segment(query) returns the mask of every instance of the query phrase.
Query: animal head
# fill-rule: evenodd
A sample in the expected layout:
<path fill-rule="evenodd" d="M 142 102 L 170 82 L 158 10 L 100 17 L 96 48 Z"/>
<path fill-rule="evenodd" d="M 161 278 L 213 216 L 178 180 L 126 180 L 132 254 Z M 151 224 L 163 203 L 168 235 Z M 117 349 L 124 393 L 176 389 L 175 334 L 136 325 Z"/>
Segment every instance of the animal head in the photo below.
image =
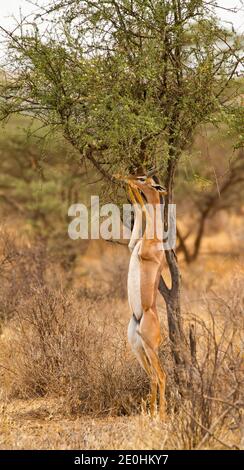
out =
<path fill-rule="evenodd" d="M 167 191 L 160 183 L 156 181 L 154 177 L 145 175 L 141 176 L 132 176 L 128 177 L 127 182 L 130 185 L 137 188 L 143 192 L 148 190 L 155 191 L 161 195 L 166 195 Z"/>
<path fill-rule="evenodd" d="M 125 176 L 119 175 L 115 175 L 115 178 L 125 182 L 127 184 L 133 189 L 137 189 L 143 193 L 150 191 L 153 191 L 158 193 L 163 196 L 167 194 L 167 190 L 162 186 L 150 172 L 150 174 L 140 175 L 131 175 Z"/>

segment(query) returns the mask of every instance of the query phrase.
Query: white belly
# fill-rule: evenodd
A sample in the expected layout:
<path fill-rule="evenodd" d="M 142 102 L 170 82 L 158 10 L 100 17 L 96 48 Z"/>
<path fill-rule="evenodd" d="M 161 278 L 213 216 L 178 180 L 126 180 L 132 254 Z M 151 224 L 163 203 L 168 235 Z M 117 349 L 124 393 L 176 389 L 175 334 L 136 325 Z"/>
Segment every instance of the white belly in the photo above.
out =
<path fill-rule="evenodd" d="M 141 296 L 140 277 L 140 263 L 139 259 L 138 254 L 142 241 L 140 240 L 136 245 L 133 250 L 130 261 L 128 275 L 128 281 L 127 285 L 128 289 L 128 299 L 131 311 L 135 315 L 138 320 L 140 320 L 142 316 Z"/>

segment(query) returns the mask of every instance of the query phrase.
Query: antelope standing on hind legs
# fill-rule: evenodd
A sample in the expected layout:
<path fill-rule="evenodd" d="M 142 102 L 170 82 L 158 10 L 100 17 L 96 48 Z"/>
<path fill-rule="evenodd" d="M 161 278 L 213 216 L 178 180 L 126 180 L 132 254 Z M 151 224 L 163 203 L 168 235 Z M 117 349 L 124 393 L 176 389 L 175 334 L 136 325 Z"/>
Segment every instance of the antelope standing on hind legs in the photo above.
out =
<path fill-rule="evenodd" d="M 139 203 L 146 216 L 146 227 L 143 237 L 137 241 L 137 234 L 139 226 L 136 213 L 135 229 L 136 233 L 131 235 L 130 248 L 133 248 L 129 267 L 128 278 L 128 298 L 132 316 L 128 328 L 128 340 L 140 364 L 149 376 L 151 384 L 150 403 L 150 411 L 152 416 L 155 414 L 157 406 L 157 386 L 159 389 L 159 414 L 161 419 L 165 419 L 165 386 L 166 378 L 165 373 L 160 364 L 158 353 L 158 349 L 161 341 L 160 324 L 157 311 L 156 300 L 160 276 L 164 262 L 163 243 L 163 229 L 159 235 L 156 229 L 158 210 L 160 206 L 160 195 L 166 194 L 166 190 L 151 178 L 144 176 L 122 178 L 129 185 L 130 197 L 133 203 Z M 146 206 L 140 193 L 142 193 L 147 201 Z M 148 238 L 149 233 L 153 238 Z"/>

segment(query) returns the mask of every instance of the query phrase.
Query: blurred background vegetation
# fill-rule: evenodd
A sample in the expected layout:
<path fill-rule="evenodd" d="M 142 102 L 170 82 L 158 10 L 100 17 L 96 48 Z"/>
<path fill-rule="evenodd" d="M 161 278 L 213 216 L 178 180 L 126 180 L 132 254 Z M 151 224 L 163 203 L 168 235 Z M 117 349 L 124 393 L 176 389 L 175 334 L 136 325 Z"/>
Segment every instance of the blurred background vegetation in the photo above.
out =
<path fill-rule="evenodd" d="M 75 243 L 68 240 L 67 231 L 69 220 L 67 213 L 70 205 L 76 203 L 85 203 L 89 206 L 91 194 L 100 194 L 103 201 L 108 202 L 111 193 L 101 192 L 101 178 L 90 164 L 82 162 L 79 153 L 58 132 L 42 127 L 41 123 L 27 116 L 14 115 L 1 127 L 0 138 L 0 203 L 1 219 L 20 224 L 24 233 L 33 238 L 44 240 L 52 249 L 64 254 L 68 248 L 72 258 L 75 254 L 77 245 L 88 245 L 82 242 Z M 231 130 L 222 124 L 217 126 L 211 125 L 199 126 L 193 143 L 183 153 L 177 173 L 175 195 L 179 220 L 178 229 L 178 249 L 184 253 L 185 262 L 192 262 L 197 256 L 201 245 L 192 248 L 192 236 L 201 237 L 200 244 L 207 224 L 220 212 L 243 214 L 244 194 L 244 157 L 242 147 L 234 148 L 238 138 L 238 128 Z M 240 79 L 240 85 L 244 91 L 244 82 Z M 184 217 L 184 227 L 179 223 Z M 188 243 L 189 236 L 191 236 L 191 248 Z M 124 194 L 122 201 L 127 202 Z"/>

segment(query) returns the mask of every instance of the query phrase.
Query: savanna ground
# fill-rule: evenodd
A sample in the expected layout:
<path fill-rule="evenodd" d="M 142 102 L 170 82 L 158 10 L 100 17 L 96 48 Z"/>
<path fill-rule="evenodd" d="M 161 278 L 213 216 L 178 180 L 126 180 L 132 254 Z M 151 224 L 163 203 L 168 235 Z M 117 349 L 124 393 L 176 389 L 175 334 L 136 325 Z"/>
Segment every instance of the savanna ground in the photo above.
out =
<path fill-rule="evenodd" d="M 22 237 L 11 220 L 1 230 L 1 281 L 0 392 L 0 449 L 9 449 L 236 449 L 243 447 L 244 426 L 242 413 L 243 397 L 243 288 L 244 244 L 241 214 L 229 217 L 222 211 L 215 220 L 209 224 L 198 261 L 189 267 L 181 259 L 182 279 L 182 305 L 186 333 L 191 324 L 195 325 L 197 346 L 194 385 L 188 398 L 183 403 L 175 391 L 173 367 L 167 333 L 167 321 L 163 301 L 159 298 L 159 310 L 164 338 L 161 349 L 161 361 L 167 372 L 167 388 L 168 418 L 165 424 L 149 417 L 145 403 L 149 385 L 146 375 L 140 369 L 127 344 L 126 335 L 129 313 L 126 295 L 126 276 L 129 258 L 126 247 L 106 242 L 75 242 L 79 253 L 74 262 L 63 263 L 40 241 L 33 244 L 26 235 Z M 141 396 L 145 401 L 142 406 Z"/>

